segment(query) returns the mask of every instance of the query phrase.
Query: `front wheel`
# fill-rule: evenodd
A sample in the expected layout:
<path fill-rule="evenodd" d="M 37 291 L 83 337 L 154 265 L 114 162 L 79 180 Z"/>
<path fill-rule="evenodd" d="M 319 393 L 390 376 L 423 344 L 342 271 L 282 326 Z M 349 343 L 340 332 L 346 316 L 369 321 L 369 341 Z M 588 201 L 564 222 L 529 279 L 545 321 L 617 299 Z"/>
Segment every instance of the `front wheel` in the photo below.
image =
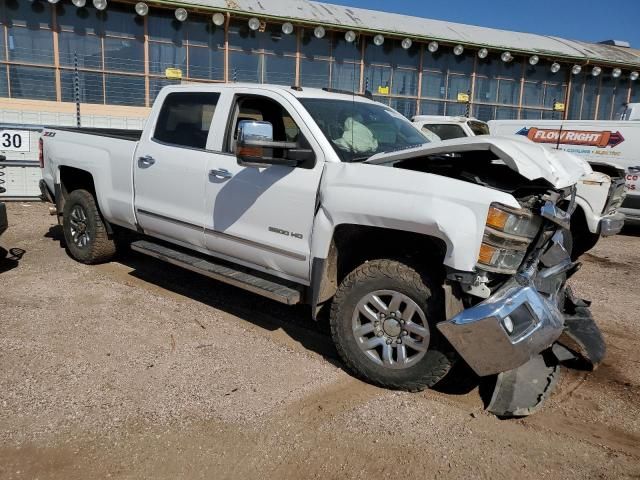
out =
<path fill-rule="evenodd" d="M 405 263 L 391 260 L 374 260 L 358 267 L 345 278 L 334 297 L 330 317 L 331 333 L 338 352 L 344 362 L 355 375 L 368 382 L 387 388 L 416 391 L 431 387 L 443 378 L 451 368 L 455 357 L 450 346 L 435 327 L 436 323 L 444 318 L 440 289 L 427 275 L 421 274 Z"/>
<path fill-rule="evenodd" d="M 98 209 L 94 196 L 88 191 L 79 189 L 71 192 L 65 202 L 63 213 L 63 229 L 67 247 L 72 257 L 82 263 L 93 264 L 107 262 L 114 256 L 116 249 L 114 241 L 109 238 L 105 224 Z"/>

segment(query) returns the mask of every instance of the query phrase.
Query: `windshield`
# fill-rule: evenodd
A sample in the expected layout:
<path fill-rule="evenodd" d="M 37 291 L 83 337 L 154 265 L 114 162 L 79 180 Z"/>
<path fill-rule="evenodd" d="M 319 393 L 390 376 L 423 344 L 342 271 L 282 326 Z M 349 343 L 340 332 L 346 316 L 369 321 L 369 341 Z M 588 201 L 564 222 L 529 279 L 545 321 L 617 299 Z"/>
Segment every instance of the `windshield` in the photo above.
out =
<path fill-rule="evenodd" d="M 427 138 L 399 113 L 383 105 L 345 100 L 330 100 L 317 98 L 309 99 L 302 98 L 300 101 L 314 119 L 342 161 L 347 162 L 365 161 L 370 157 L 378 153 L 401 150 L 418 146 L 430 142 Z"/>
<path fill-rule="evenodd" d="M 477 121 L 468 121 L 467 123 L 468 125 L 476 136 L 485 135 L 489 135 L 490 131 L 488 126 L 485 122 Z"/>

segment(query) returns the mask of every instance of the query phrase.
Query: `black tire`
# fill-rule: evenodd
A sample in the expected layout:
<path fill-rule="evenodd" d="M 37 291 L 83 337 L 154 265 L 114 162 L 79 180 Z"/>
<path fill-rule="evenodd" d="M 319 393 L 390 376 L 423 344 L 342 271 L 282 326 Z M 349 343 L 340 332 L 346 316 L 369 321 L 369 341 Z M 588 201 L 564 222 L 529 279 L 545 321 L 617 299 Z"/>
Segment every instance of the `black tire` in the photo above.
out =
<path fill-rule="evenodd" d="M 433 386 L 447 375 L 457 357 L 451 347 L 434 325 L 439 321 L 444 320 L 444 310 L 442 298 L 442 289 L 425 274 L 400 261 L 382 259 L 371 261 L 361 265 L 348 275 L 341 284 L 333 300 L 330 316 L 330 324 L 332 337 L 340 356 L 348 368 L 359 378 L 367 382 L 386 388 L 411 391 L 419 391 Z M 413 364 L 399 369 L 394 369 L 374 361 L 360 347 L 360 342 L 354 333 L 354 315 L 360 301 L 374 291 L 391 291 L 398 292 L 416 303 L 424 313 L 430 336 L 426 353 Z M 380 336 L 379 329 L 377 334 L 371 334 L 374 341 L 373 335 Z"/>
<path fill-rule="evenodd" d="M 571 226 L 572 244 L 571 257 L 574 262 L 584 254 L 594 248 L 600 238 L 600 235 L 592 233 L 589 230 L 584 212 L 580 207 L 574 213 L 571 220 Z"/>
<path fill-rule="evenodd" d="M 90 264 L 96 264 L 110 261 L 116 252 L 115 242 L 109 238 L 105 224 L 102 218 L 93 195 L 85 190 L 79 189 L 71 192 L 65 202 L 63 213 L 63 229 L 67 247 L 72 257 L 81 263 Z M 74 222 L 87 234 L 86 243 L 82 244 L 77 241 L 78 236 L 73 234 L 79 230 L 73 226 Z M 85 218 L 79 222 L 75 218 L 79 211 L 77 207 L 81 209 Z"/>
<path fill-rule="evenodd" d="M 574 234 L 573 239 L 573 247 L 571 257 L 573 261 L 577 261 L 580 257 L 594 248 L 600 239 L 600 237 L 598 234 L 594 234 L 587 230 L 582 232 L 581 234 Z"/>

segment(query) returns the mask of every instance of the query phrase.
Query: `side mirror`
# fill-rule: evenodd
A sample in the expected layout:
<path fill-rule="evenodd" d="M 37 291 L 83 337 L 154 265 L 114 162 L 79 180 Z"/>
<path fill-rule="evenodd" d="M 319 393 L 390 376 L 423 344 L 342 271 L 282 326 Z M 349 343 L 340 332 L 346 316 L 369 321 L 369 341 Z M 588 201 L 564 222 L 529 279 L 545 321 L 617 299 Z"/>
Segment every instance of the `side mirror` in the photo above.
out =
<path fill-rule="evenodd" d="M 235 151 L 239 164 L 247 166 L 256 166 L 275 165 L 296 166 L 301 162 L 313 156 L 313 150 L 300 149 L 297 143 L 289 142 L 279 142 L 273 141 L 273 127 L 270 122 L 249 120 L 241 120 L 238 125 L 238 131 Z"/>

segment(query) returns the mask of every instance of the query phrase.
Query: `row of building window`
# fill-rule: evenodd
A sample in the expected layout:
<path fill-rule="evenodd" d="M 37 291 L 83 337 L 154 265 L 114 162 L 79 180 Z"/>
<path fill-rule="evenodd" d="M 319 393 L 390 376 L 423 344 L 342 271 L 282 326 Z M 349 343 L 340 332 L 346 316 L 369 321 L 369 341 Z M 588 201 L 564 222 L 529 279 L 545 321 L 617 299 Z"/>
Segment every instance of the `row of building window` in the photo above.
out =
<path fill-rule="evenodd" d="M 4 0 L 0 6 L 0 96 L 65 101 L 74 100 L 74 68 L 77 63 L 81 102 L 149 106 L 162 86 L 172 82 L 165 78 L 166 68 L 178 68 L 186 81 L 236 81 L 333 88 L 354 91 L 370 90 L 380 100 L 410 117 L 416 113 L 456 115 L 468 113 L 481 119 L 502 118 L 560 118 L 561 114 L 553 111 L 554 102 L 568 103 L 567 119 L 611 119 L 626 101 L 640 101 L 640 87 L 626 78 L 614 79 L 606 75 L 595 77 L 585 74 L 569 78 L 567 67 L 554 75 L 544 62 L 531 67 L 523 57 L 506 64 L 497 58 L 480 59 L 470 51 L 456 57 L 447 46 L 432 54 L 417 42 L 408 50 L 401 48 L 398 41 L 389 39 L 381 46 L 374 46 L 370 37 L 362 37 L 359 42 L 348 43 L 341 32 L 329 33 L 322 39 L 315 38 L 311 29 L 301 27 L 296 34 L 284 35 L 279 24 L 267 24 L 263 31 L 251 32 L 245 19 L 231 19 L 228 28 L 214 26 L 209 17 L 192 14 L 186 22 L 176 21 L 172 11 L 155 9 L 148 17 L 135 16 L 132 4 L 110 4 L 107 10 L 100 12 L 91 7 L 77 8 L 70 4 Z M 470 106 L 457 102 L 459 93 L 470 95 Z"/>

